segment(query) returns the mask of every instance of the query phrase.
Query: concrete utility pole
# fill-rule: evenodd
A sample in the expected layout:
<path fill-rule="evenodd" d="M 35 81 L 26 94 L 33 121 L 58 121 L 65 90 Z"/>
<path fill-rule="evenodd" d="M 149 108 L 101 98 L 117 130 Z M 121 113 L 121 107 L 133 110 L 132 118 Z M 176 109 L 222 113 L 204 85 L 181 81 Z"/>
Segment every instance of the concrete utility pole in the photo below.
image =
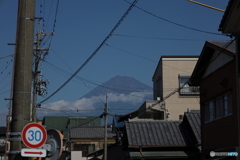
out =
<path fill-rule="evenodd" d="M 104 113 L 105 117 L 104 115 L 105 119 L 105 127 L 104 142 L 104 160 L 107 160 L 107 121 L 108 107 L 108 99 L 107 101 L 108 95 L 106 95 L 106 101 L 104 111 L 105 109 L 105 115 Z"/>
<path fill-rule="evenodd" d="M 31 96 L 32 74 L 32 64 L 33 52 L 34 30 L 35 6 L 35 0 L 19 0 L 18 8 L 17 29 L 16 40 L 15 61 L 14 72 L 13 93 L 12 116 L 10 136 L 11 134 L 11 142 L 9 156 L 9 160 L 19 160 L 23 159 L 20 154 L 20 152 L 23 147 L 23 143 L 22 143 L 20 134 L 24 126 L 31 121 L 30 114 Z"/>

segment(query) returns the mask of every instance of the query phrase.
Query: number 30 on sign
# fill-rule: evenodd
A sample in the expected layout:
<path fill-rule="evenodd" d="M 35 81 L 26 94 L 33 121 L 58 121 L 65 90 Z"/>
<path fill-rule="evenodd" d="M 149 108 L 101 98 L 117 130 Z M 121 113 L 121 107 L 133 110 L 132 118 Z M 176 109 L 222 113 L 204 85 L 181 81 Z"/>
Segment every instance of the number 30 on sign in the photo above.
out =
<path fill-rule="evenodd" d="M 42 146 L 44 144 L 45 144 L 47 137 L 46 129 L 41 125 L 37 123 L 31 123 L 27 125 L 23 128 L 22 133 L 22 140 L 25 145 L 30 148 L 38 148 Z"/>

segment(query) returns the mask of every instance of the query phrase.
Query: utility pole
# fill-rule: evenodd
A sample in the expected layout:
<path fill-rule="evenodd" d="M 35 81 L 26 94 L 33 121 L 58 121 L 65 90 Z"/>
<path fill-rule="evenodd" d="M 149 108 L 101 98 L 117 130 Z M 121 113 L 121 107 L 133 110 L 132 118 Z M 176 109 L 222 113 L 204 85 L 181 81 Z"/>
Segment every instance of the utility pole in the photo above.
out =
<path fill-rule="evenodd" d="M 104 160 L 107 160 L 107 121 L 108 107 L 108 96 L 106 93 L 106 101 L 104 110 L 105 112 L 104 111 L 105 123 L 105 127 L 104 142 Z"/>
<path fill-rule="evenodd" d="M 9 156 L 9 160 L 19 160 L 23 159 L 20 154 L 21 150 L 24 146 L 21 140 L 21 136 L 20 134 L 24 126 L 31 121 L 30 109 L 31 103 L 31 96 L 32 74 L 32 64 L 33 52 L 34 30 L 35 8 L 35 0 L 19 0 L 18 9 L 16 41 L 14 69 L 14 76 L 12 102 L 12 116 L 10 136 L 11 136 L 10 143 L 11 141 Z"/>
<path fill-rule="evenodd" d="M 34 54 L 35 58 L 33 76 L 33 87 L 32 104 L 31 113 L 33 121 L 35 121 L 37 120 L 36 111 L 38 106 L 37 101 L 37 95 L 44 96 L 45 94 L 45 88 L 48 82 L 41 79 L 39 79 L 39 73 L 40 75 L 41 71 L 39 71 L 39 65 L 42 60 L 43 60 L 44 54 L 41 53 L 44 51 L 48 51 L 50 46 L 47 47 L 49 48 L 42 49 L 41 47 L 41 43 L 43 40 L 42 36 L 51 35 L 51 36 L 54 34 L 44 34 L 41 30 L 40 24 L 41 20 L 41 18 L 37 18 L 39 19 L 38 28 L 38 30 L 36 35 L 37 39 L 35 43 L 34 43 L 36 47 L 34 50 Z"/>

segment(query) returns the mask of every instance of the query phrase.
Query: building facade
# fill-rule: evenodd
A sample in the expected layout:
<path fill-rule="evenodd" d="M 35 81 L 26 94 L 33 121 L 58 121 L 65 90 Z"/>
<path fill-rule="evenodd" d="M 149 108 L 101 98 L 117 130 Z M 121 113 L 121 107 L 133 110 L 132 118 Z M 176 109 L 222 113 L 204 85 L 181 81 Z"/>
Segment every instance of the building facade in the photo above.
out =
<path fill-rule="evenodd" d="M 165 101 L 165 107 L 167 111 L 167 115 L 168 119 L 173 120 L 181 119 L 184 113 L 188 108 L 193 109 L 199 109 L 199 87 L 189 86 L 187 83 L 198 60 L 198 56 L 162 56 L 159 62 L 154 74 L 152 78 L 153 84 L 153 92 L 154 94 L 153 99 L 156 100 Z"/>
<path fill-rule="evenodd" d="M 238 126 L 237 101 L 236 71 L 235 50 L 235 42 L 219 41 L 214 42 L 206 42 L 204 46 L 198 62 L 196 66 L 190 79 L 192 85 L 199 85 L 201 94 L 200 99 L 201 121 L 202 143 L 202 155 L 204 159 L 213 158 L 209 155 L 211 151 L 218 152 L 230 152 L 235 150 L 238 145 L 238 134 L 237 130 Z"/>

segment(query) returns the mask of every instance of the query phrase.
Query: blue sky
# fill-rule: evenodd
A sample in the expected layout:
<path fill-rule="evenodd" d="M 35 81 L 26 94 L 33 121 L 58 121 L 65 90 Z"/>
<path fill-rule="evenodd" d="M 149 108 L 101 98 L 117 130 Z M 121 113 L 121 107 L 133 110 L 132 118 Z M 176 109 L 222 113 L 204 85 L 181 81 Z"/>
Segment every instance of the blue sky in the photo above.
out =
<path fill-rule="evenodd" d="M 76 104 L 78 99 L 96 87 L 89 82 L 102 83 L 117 75 L 132 77 L 143 83 L 152 87 L 152 77 L 157 65 L 157 63 L 162 55 L 199 55 L 206 40 L 230 40 L 226 36 L 200 32 L 176 25 L 177 24 L 183 25 L 192 28 L 213 33 L 219 33 L 218 28 L 223 15 L 223 12 L 204 7 L 185 0 L 139 0 L 137 4 L 138 8 L 134 7 L 106 43 L 77 75 L 82 78 L 90 80 L 83 83 L 78 79 L 71 80 L 67 85 L 51 98 L 44 103 L 45 105 L 57 103 L 65 101 L 68 104 Z M 51 33 L 53 28 L 55 29 L 54 36 L 45 38 L 46 45 L 41 47 L 46 47 L 51 43 L 51 47 L 47 56 L 41 67 L 43 79 L 48 79 L 50 82 L 48 86 L 48 95 L 50 95 L 60 87 L 71 76 L 59 70 L 50 66 L 55 66 L 70 73 L 74 73 L 98 47 L 110 32 L 129 7 L 131 5 L 123 0 L 107 0 L 103 1 L 95 0 L 81 0 L 59 1 L 57 13 L 56 10 L 58 0 L 37 0 L 36 7 L 36 17 L 44 17 L 44 29 L 45 33 Z M 16 29 L 17 1 L 0 0 L 0 19 L 1 23 L 0 38 L 0 57 L 3 57 L 14 54 L 14 47 L 6 44 L 15 42 Z M 7 110 L 8 101 L 3 99 L 10 97 L 13 57 L 0 58 L 0 117 L 1 125 L 4 125 L 4 121 Z M 197 0 L 199 2 L 222 9 L 226 9 L 228 0 Z M 45 97 L 38 97 L 39 101 L 45 100 Z M 151 13 L 149 14 L 139 9 L 139 7 Z M 175 24 L 162 20 L 162 18 L 175 23 Z M 56 18 L 55 27 L 53 27 L 55 18 Z"/>

